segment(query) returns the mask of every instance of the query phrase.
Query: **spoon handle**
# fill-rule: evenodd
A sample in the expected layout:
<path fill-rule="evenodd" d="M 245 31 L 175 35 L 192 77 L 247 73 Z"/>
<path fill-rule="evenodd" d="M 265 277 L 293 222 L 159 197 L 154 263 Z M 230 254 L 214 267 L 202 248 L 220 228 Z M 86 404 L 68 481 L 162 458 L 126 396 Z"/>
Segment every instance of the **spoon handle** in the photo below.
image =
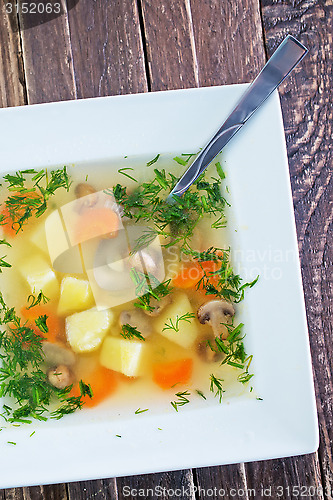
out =
<path fill-rule="evenodd" d="M 181 196 L 190 186 L 203 172 L 222 149 L 262 104 L 282 82 L 307 53 L 308 49 L 292 36 L 288 35 L 278 47 L 272 56 L 252 83 L 247 89 L 237 104 L 218 131 L 198 155 L 191 165 L 174 187 L 168 198 L 169 203 L 174 201 L 174 196 Z"/>

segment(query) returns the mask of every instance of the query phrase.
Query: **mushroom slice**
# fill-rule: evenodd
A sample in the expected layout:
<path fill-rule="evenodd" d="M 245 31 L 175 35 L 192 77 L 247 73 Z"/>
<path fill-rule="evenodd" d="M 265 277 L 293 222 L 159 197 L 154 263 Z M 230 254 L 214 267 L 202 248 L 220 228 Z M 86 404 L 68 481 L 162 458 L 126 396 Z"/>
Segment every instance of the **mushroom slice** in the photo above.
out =
<path fill-rule="evenodd" d="M 94 187 L 87 183 L 79 183 L 75 188 L 75 195 L 78 200 L 77 204 L 77 208 L 78 212 L 81 212 L 96 205 L 98 200 L 98 195 Z"/>
<path fill-rule="evenodd" d="M 221 336 L 222 334 L 222 339 L 225 339 L 228 335 L 228 331 L 224 324 L 231 322 L 231 318 L 234 316 L 235 312 L 233 305 L 229 302 L 221 300 L 212 300 L 204 304 L 198 309 L 197 314 L 198 319 L 201 324 L 209 324 L 212 328 L 215 336 Z"/>
<path fill-rule="evenodd" d="M 213 350 L 210 346 L 208 342 L 209 341 L 213 348 L 214 346 L 214 339 L 213 335 L 207 335 L 209 336 L 201 337 L 196 345 L 196 351 L 199 357 L 204 361 L 208 363 L 218 362 L 222 360 L 224 356 L 223 353 L 217 350 Z"/>
<path fill-rule="evenodd" d="M 149 316 L 154 317 L 158 316 L 161 312 L 171 301 L 171 297 L 170 295 L 166 295 L 166 296 L 160 299 L 160 300 L 153 298 L 150 300 L 150 304 L 149 305 L 154 309 L 150 310 L 145 310 L 144 312 Z"/>
<path fill-rule="evenodd" d="M 47 365 L 52 366 L 65 365 L 70 367 L 74 365 L 76 361 L 75 353 L 63 345 L 59 343 L 43 342 L 43 352 L 45 357 L 45 361 Z"/>
<path fill-rule="evenodd" d="M 141 310 L 135 309 L 130 310 L 125 310 L 120 313 L 119 322 L 120 326 L 127 324 L 131 326 L 136 328 L 144 337 L 148 337 L 152 332 L 152 327 L 150 321 Z"/>
<path fill-rule="evenodd" d="M 73 383 L 74 378 L 72 373 L 68 366 L 62 364 L 55 367 L 49 369 L 47 373 L 49 383 L 58 389 L 63 389 Z"/>

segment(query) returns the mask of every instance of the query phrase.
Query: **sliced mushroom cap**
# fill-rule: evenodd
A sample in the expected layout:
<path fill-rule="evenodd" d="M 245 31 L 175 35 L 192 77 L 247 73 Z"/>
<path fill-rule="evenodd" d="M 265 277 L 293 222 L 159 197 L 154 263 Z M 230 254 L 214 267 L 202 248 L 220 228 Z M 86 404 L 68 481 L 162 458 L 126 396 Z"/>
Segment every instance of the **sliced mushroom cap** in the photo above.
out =
<path fill-rule="evenodd" d="M 67 365 L 65 366 L 71 367 L 75 364 L 76 360 L 75 354 L 69 349 L 62 344 L 58 343 L 44 342 L 42 347 L 45 358 L 46 364 L 50 366 Z"/>
<path fill-rule="evenodd" d="M 172 301 L 171 296 L 172 295 L 166 295 L 166 296 L 160 299 L 161 300 L 154 299 L 154 298 L 150 300 L 150 306 L 154 309 L 150 310 L 145 310 L 144 312 L 149 316 L 154 317 L 158 316 L 165 307 Z"/>
<path fill-rule="evenodd" d="M 98 195 L 95 188 L 91 185 L 86 182 L 84 183 L 79 183 L 75 188 L 75 194 L 78 199 L 77 210 L 80 212 L 92 207 L 95 206 L 98 200 Z"/>
<path fill-rule="evenodd" d="M 50 368 L 47 373 L 49 383 L 58 389 L 63 389 L 73 383 L 74 377 L 71 371 L 68 366 L 62 364 L 52 368 Z"/>
<path fill-rule="evenodd" d="M 128 310 L 122 311 L 119 318 L 119 322 L 120 326 L 127 324 L 131 326 L 136 328 L 144 337 L 148 337 L 152 332 L 152 327 L 149 320 L 145 314 L 141 310 L 137 309 Z"/>
<path fill-rule="evenodd" d="M 208 336 L 200 338 L 196 345 L 196 351 L 199 357 L 204 361 L 209 363 L 212 362 L 218 362 L 222 360 L 224 356 L 222 352 L 218 351 L 216 344 L 215 344 L 213 335 Z"/>
<path fill-rule="evenodd" d="M 229 302 L 221 300 L 212 300 L 204 304 L 198 309 L 197 314 L 198 320 L 203 324 L 208 324 L 212 327 L 214 335 L 218 336 L 222 335 L 223 340 L 228 336 L 228 331 L 224 324 L 230 323 L 233 316 L 234 316 L 235 312 L 233 305 Z"/>

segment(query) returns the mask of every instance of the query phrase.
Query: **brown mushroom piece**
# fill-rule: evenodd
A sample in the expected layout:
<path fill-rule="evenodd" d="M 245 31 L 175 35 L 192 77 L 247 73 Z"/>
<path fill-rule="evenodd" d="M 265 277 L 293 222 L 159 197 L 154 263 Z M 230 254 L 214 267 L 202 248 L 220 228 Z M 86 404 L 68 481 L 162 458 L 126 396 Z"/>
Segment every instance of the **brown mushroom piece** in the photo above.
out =
<path fill-rule="evenodd" d="M 47 372 L 48 379 L 49 383 L 58 389 L 63 389 L 68 386 L 72 384 L 74 380 L 74 377 L 69 367 L 65 365 L 61 364 L 56 367 L 50 368 Z"/>
<path fill-rule="evenodd" d="M 98 196 L 94 187 L 89 184 L 85 182 L 86 183 L 79 183 L 75 188 L 75 194 L 78 199 L 78 210 L 79 212 L 95 206 L 98 200 Z"/>
<path fill-rule="evenodd" d="M 231 320 L 235 313 L 233 305 L 229 302 L 217 299 L 205 303 L 198 309 L 197 314 L 198 319 L 201 324 L 208 324 L 212 327 L 213 331 L 215 337 L 222 335 L 222 339 L 226 339 L 228 335 L 228 330 L 225 325 L 231 323 Z"/>
<path fill-rule="evenodd" d="M 127 324 L 131 326 L 136 328 L 144 337 L 148 337 L 152 332 L 152 327 L 149 320 L 146 316 L 141 310 L 137 309 L 130 310 L 125 310 L 120 313 L 119 322 L 120 326 Z"/>
<path fill-rule="evenodd" d="M 150 300 L 150 304 L 149 304 L 152 308 L 152 310 L 144 310 L 145 313 L 149 316 L 154 317 L 158 316 L 161 312 L 167 305 L 171 303 L 172 300 L 170 295 L 166 295 L 166 296 L 160 299 L 160 300 L 153 298 Z"/>
<path fill-rule="evenodd" d="M 218 350 L 216 345 L 214 341 L 214 335 L 208 335 L 208 336 L 200 338 L 196 345 L 196 351 L 199 357 L 204 361 L 209 363 L 212 362 L 219 362 L 224 358 L 224 354 Z"/>
<path fill-rule="evenodd" d="M 64 344 L 59 343 L 47 342 L 43 342 L 42 348 L 46 365 L 54 367 L 60 365 L 65 365 L 69 367 L 73 367 L 76 361 L 76 357 L 72 350 L 68 349 Z"/>

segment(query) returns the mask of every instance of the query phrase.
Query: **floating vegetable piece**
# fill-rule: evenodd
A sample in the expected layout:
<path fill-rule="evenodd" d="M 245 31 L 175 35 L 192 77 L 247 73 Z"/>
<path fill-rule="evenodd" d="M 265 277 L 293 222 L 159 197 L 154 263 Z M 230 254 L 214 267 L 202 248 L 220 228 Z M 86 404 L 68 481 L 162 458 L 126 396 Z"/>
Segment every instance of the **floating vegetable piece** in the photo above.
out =
<path fill-rule="evenodd" d="M 104 207 L 99 208 L 90 208 L 84 211 L 78 220 L 75 232 L 75 238 L 77 243 L 84 242 L 96 237 L 100 237 L 106 235 L 111 238 L 116 236 L 119 228 L 119 215 L 114 210 Z"/>
<path fill-rule="evenodd" d="M 90 373 L 88 377 L 89 385 L 91 389 L 91 395 L 87 394 L 82 398 L 86 407 L 92 407 L 96 406 L 113 394 L 117 388 L 118 383 L 117 374 L 113 371 L 103 367 L 99 365 L 94 371 Z M 76 384 L 70 393 L 70 396 L 79 396 L 81 391 L 79 384 Z"/>
<path fill-rule="evenodd" d="M 100 356 L 100 362 L 102 366 L 121 373 L 129 377 L 136 377 L 142 375 L 144 371 L 144 362 L 149 348 L 146 343 L 139 340 L 131 340 L 115 337 L 107 337 L 104 341 Z"/>
<path fill-rule="evenodd" d="M 93 306 L 94 300 L 89 281 L 69 276 L 64 278 L 61 283 L 59 304 L 58 305 L 58 313 L 60 316 L 64 316 L 90 308 Z"/>
<path fill-rule="evenodd" d="M 39 255 L 33 255 L 18 263 L 18 269 L 22 276 L 27 282 L 33 294 L 38 294 L 41 290 L 48 298 L 53 299 L 57 297 L 59 293 L 59 284 L 55 273 L 45 258 Z"/>
<path fill-rule="evenodd" d="M 66 318 L 65 326 L 67 339 L 74 352 L 88 352 L 93 351 L 99 348 L 114 319 L 113 314 L 109 309 L 99 311 L 95 308 L 93 308 L 88 310 L 76 313 Z"/>
<path fill-rule="evenodd" d="M 231 320 L 235 313 L 235 310 L 232 304 L 229 302 L 221 300 L 212 300 L 202 305 L 198 310 L 197 315 L 200 323 L 204 324 L 208 324 L 212 327 L 214 335 L 218 336 L 222 335 L 222 339 L 226 339 L 228 335 L 228 330 L 224 324 L 230 324 Z"/>
<path fill-rule="evenodd" d="M 164 389 L 168 389 L 173 387 L 179 384 L 182 385 L 188 383 L 192 375 L 193 367 L 193 360 L 189 358 L 185 359 L 161 363 L 157 364 L 153 366 L 153 381 L 159 386 Z"/>
<path fill-rule="evenodd" d="M 174 301 L 167 307 L 161 313 L 156 319 L 154 323 L 155 329 L 156 331 L 171 341 L 176 343 L 184 348 L 188 348 L 192 346 L 196 339 L 198 334 L 198 328 L 189 299 L 185 293 L 179 293 L 174 296 Z M 185 320 L 180 322 L 179 329 L 166 328 L 166 325 L 170 324 L 170 320 L 175 326 L 177 323 L 177 318 L 179 324 L 179 317 L 191 315 Z"/>

